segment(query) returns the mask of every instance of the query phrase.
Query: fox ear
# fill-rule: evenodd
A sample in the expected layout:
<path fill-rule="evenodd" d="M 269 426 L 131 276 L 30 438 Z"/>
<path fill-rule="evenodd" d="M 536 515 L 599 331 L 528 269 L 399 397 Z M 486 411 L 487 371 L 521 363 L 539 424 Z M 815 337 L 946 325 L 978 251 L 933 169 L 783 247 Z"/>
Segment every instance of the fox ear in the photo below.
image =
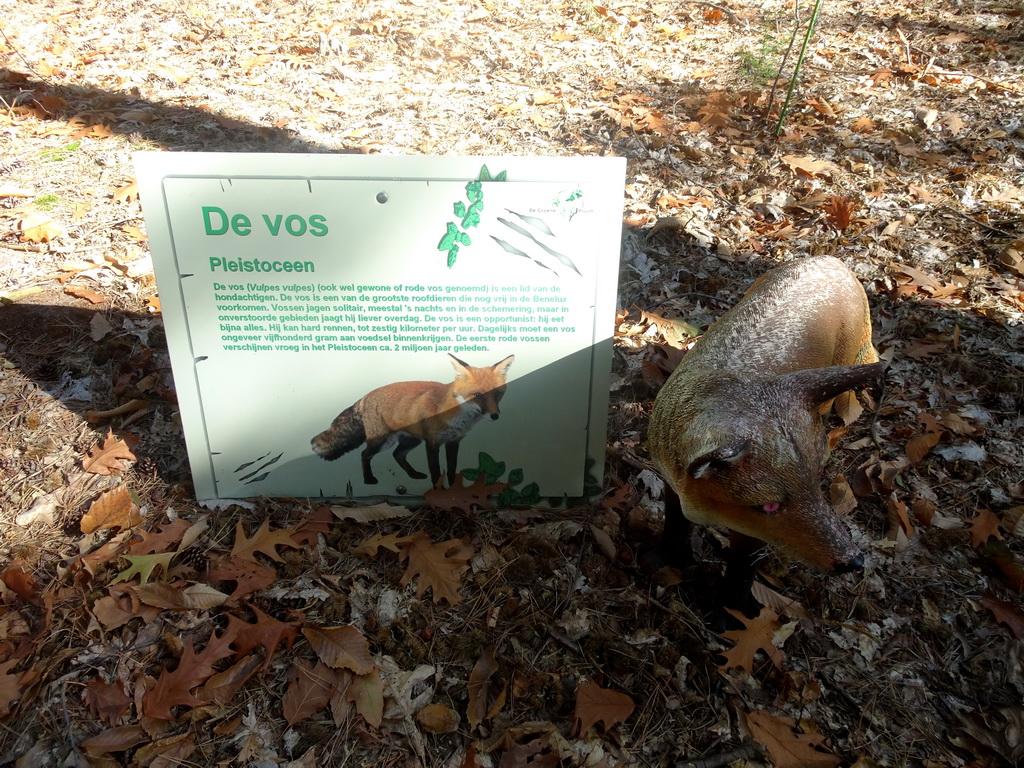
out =
<path fill-rule="evenodd" d="M 509 369 L 515 358 L 514 354 L 509 356 L 500 361 L 493 366 L 492 367 L 499 376 L 506 377 Z"/>
<path fill-rule="evenodd" d="M 815 409 L 843 393 L 869 384 L 883 376 L 888 368 L 888 363 L 876 363 L 864 365 L 840 366 L 795 371 L 779 377 L 783 385 L 811 410 Z"/>
<path fill-rule="evenodd" d="M 715 469 L 726 468 L 736 463 L 750 451 L 750 441 L 732 445 L 720 446 L 694 459 L 687 467 L 687 475 L 695 479 L 702 478 Z"/>
<path fill-rule="evenodd" d="M 453 367 L 456 372 L 457 376 L 464 376 L 470 366 L 466 363 L 458 358 L 453 354 L 449 353 L 450 359 L 451 357 Z"/>

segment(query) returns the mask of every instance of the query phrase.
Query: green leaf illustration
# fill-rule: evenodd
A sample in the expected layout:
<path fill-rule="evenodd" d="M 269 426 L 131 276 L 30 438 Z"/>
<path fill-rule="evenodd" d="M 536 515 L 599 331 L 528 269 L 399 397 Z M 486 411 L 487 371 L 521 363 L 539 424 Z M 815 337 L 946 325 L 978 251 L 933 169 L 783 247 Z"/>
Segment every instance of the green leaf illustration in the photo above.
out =
<path fill-rule="evenodd" d="M 467 209 L 466 205 L 461 201 L 456 201 L 453 206 L 453 211 L 455 216 L 461 219 L 466 216 Z"/>
<path fill-rule="evenodd" d="M 471 240 L 468 234 L 464 232 L 459 232 L 456 236 L 457 242 L 461 244 L 466 246 L 471 245 Z"/>
<path fill-rule="evenodd" d="M 447 264 L 448 268 L 452 268 L 456 261 L 459 250 L 459 246 L 454 243 L 448 251 Z"/>
<path fill-rule="evenodd" d="M 539 486 L 536 482 L 533 482 L 524 487 L 520 492 L 520 503 L 528 505 L 535 504 L 541 500 Z"/>
<path fill-rule="evenodd" d="M 480 181 L 507 181 L 507 171 L 502 171 L 494 175 L 493 176 L 486 165 L 482 166 L 478 177 Z"/>
<path fill-rule="evenodd" d="M 478 200 L 470 205 L 461 222 L 463 229 L 480 225 L 481 219 L 480 213 L 483 209 L 483 200 Z"/>
<path fill-rule="evenodd" d="M 437 246 L 437 250 L 442 251 L 450 250 L 455 243 L 457 237 L 460 233 L 454 222 L 448 222 L 446 234 L 442 238 Z"/>
<path fill-rule="evenodd" d="M 523 481 L 524 477 L 524 471 L 520 468 L 510 470 L 507 481 L 512 486 L 517 485 Z"/>
<path fill-rule="evenodd" d="M 467 183 L 466 188 L 466 195 L 468 200 L 472 203 L 481 201 L 483 196 L 483 188 L 481 182 L 477 181 Z"/>
<path fill-rule="evenodd" d="M 479 457 L 480 469 L 484 472 L 488 483 L 494 483 L 504 474 L 506 466 L 504 462 L 496 462 L 488 453 L 480 452 Z"/>

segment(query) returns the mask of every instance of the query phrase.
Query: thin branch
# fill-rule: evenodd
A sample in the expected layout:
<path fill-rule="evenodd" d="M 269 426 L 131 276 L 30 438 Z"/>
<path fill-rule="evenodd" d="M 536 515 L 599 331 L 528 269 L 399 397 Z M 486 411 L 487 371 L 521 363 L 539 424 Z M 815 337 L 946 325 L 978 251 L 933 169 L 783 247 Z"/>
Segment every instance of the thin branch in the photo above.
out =
<path fill-rule="evenodd" d="M 740 20 L 738 16 L 732 11 L 722 6 L 703 0 L 682 0 L 684 4 L 694 4 L 709 7 L 720 11 L 729 16 L 733 23 L 737 25 L 742 26 L 749 31 L 749 24 Z"/>

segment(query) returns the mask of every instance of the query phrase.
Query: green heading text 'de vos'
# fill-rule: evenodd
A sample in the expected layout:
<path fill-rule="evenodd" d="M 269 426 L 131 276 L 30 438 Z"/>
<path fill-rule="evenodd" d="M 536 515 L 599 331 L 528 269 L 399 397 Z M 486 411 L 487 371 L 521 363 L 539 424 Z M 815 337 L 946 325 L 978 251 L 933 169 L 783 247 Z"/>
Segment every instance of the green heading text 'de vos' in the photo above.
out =
<path fill-rule="evenodd" d="M 273 214 L 260 214 L 256 226 L 261 221 L 270 235 L 276 237 L 283 233 L 291 236 L 298 237 L 309 234 L 314 237 L 322 237 L 328 234 L 329 230 L 326 217 L 319 214 L 313 214 L 307 218 L 298 214 L 287 215 Z M 253 219 L 242 213 L 230 214 L 220 207 L 214 206 L 202 206 L 202 215 L 205 234 L 209 236 L 218 236 L 230 233 L 244 237 L 250 235 L 254 227 Z"/>

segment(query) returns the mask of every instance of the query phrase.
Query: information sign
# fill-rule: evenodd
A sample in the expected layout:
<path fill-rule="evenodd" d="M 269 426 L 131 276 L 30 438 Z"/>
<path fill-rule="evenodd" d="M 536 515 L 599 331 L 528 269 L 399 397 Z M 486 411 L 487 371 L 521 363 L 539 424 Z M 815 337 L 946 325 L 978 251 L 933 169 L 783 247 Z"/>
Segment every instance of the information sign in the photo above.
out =
<path fill-rule="evenodd" d="M 524 499 L 583 495 L 587 476 L 599 482 L 604 448 L 620 235 L 624 160 L 604 158 L 444 158 L 288 155 L 140 153 L 135 160 L 196 494 L 201 498 L 266 496 L 351 497 L 422 495 L 439 474 L 480 468 L 481 459 Z"/>

